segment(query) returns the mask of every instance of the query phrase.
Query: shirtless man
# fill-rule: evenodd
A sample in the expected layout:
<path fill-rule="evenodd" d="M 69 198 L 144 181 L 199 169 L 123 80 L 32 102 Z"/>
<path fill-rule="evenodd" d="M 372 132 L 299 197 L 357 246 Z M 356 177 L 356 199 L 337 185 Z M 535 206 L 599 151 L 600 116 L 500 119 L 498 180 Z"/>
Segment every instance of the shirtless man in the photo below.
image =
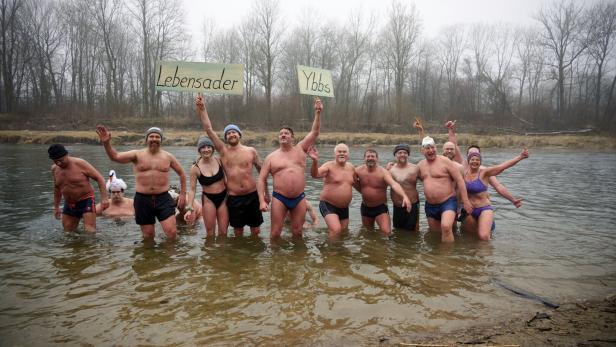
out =
<path fill-rule="evenodd" d="M 106 217 L 111 217 L 134 216 L 135 214 L 133 199 L 127 198 L 123 195 L 127 187 L 126 183 L 122 180 L 116 178 L 116 179 L 109 181 L 106 186 L 108 191 L 111 196 L 109 200 L 109 206 L 106 210 L 99 209 L 100 204 L 97 204 L 96 208 L 97 214 L 101 214 Z"/>
<path fill-rule="evenodd" d="M 306 205 L 300 202 L 304 199 L 306 158 L 308 150 L 315 142 L 320 132 L 320 120 L 323 107 L 320 99 L 316 97 L 314 106 L 315 115 L 311 130 L 298 144 L 294 145 L 294 131 L 289 127 L 282 127 L 279 132 L 279 148 L 266 157 L 257 182 L 257 186 L 261 211 L 268 211 L 268 205 L 265 189 L 267 185 L 267 178 L 271 173 L 273 187 L 271 211 L 271 227 L 270 238 L 278 238 L 282 231 L 285 216 L 288 210 L 290 212 L 291 230 L 294 236 L 301 236 L 305 219 Z"/>
<path fill-rule="evenodd" d="M 256 182 L 253 176 L 253 165 L 259 172 L 261 168 L 261 161 L 255 147 L 243 146 L 240 142 L 242 134 L 240 128 L 232 123 L 224 127 L 224 137 L 226 144 L 221 140 L 213 128 L 207 112 L 204 99 L 202 94 L 198 94 L 195 103 L 204 130 L 213 143 L 214 148 L 218 151 L 226 179 L 227 195 L 226 203 L 229 211 L 229 223 L 233 227 L 236 236 L 241 236 L 245 225 L 249 225 L 252 235 L 257 235 L 260 231 L 260 225 L 264 222 L 260 208 Z M 270 199 L 268 194 L 265 199 Z"/>
<path fill-rule="evenodd" d="M 362 197 L 361 212 L 363 225 L 369 227 L 373 227 L 375 220 L 383 234 L 388 235 L 391 233 L 391 227 L 389 213 L 387 205 L 387 187 L 390 186 L 402 199 L 401 206 L 409 212 L 411 211 L 411 203 L 404 190 L 399 183 L 395 181 L 389 171 L 378 165 L 378 153 L 372 149 L 367 149 L 364 154 L 364 160 L 365 164 L 355 169 L 358 180 L 354 187 L 361 193 Z"/>
<path fill-rule="evenodd" d="M 186 180 L 182 166 L 172 154 L 160 148 L 163 138 L 162 129 L 155 127 L 150 128 L 146 133 L 146 148 L 142 149 L 123 152 L 118 152 L 111 146 L 111 133 L 103 125 L 97 125 L 96 131 L 110 160 L 123 164 L 132 163 L 133 172 L 135 177 L 136 190 L 134 201 L 136 223 L 140 226 L 144 239 L 152 240 L 155 235 L 155 223 L 157 218 L 168 239 L 175 239 L 177 232 L 175 213 L 175 203 L 169 193 L 169 171 L 172 169 L 179 175 L 181 191 L 178 203 L 179 208 L 184 208 L 186 193 Z"/>
<path fill-rule="evenodd" d="M 53 144 L 48 149 L 49 158 L 55 163 L 51 166 L 51 170 L 54 187 L 54 215 L 56 219 L 61 219 L 64 230 L 69 231 L 73 231 L 78 227 L 80 219 L 83 218 L 85 231 L 94 232 L 96 228 L 96 208 L 94 200 L 94 191 L 88 179 L 94 179 L 98 184 L 102 199 L 101 210 L 106 209 L 109 205 L 105 182 L 101 174 L 90 164 L 86 161 L 82 159 L 69 156 L 68 152 L 62 144 Z M 59 205 L 62 197 L 64 200 L 64 206 L 61 212 Z"/>
<path fill-rule="evenodd" d="M 334 147 L 334 160 L 329 161 L 318 167 L 318 153 L 313 146 L 308 153 L 312 160 L 311 175 L 314 178 L 324 178 L 322 191 L 320 197 L 319 210 L 325 221 L 329 231 L 330 238 L 337 238 L 342 232 L 348 228 L 349 222 L 349 206 L 352 199 L 352 190 L 357 178 L 354 166 L 348 162 L 349 154 L 349 149 L 346 144 L 340 143 Z"/>
<path fill-rule="evenodd" d="M 468 162 L 462 157 L 461 152 L 457 144 L 457 137 L 455 131 L 455 125 L 456 121 L 448 121 L 445 125 L 448 130 L 448 143 L 452 144 L 454 149 L 453 158 L 447 155 L 451 159 L 461 165 L 462 174 L 463 173 L 468 170 Z M 501 182 L 494 176 L 489 176 L 488 181 L 491 186 L 495 189 L 498 194 L 512 203 L 517 208 L 522 206 L 522 198 L 515 198 Z M 470 145 L 467 150 L 467 155 L 473 152 L 482 153 L 478 146 Z M 483 165 L 480 169 L 484 169 Z"/>
<path fill-rule="evenodd" d="M 470 214 L 472 210 L 467 194 L 463 177 L 452 161 L 443 156 L 437 155 L 435 143 L 431 137 L 425 137 L 422 141 L 422 152 L 425 158 L 418 163 L 419 171 L 419 177 L 423 182 L 426 201 L 425 206 L 425 212 L 428 219 L 429 228 L 432 230 L 441 230 L 441 242 L 454 242 L 453 229 L 457 210 L 456 187 L 457 186 L 466 211 Z"/>
<path fill-rule="evenodd" d="M 388 169 L 393 179 L 400 184 L 409 199 L 413 204 L 410 213 L 402 206 L 403 201 L 403 197 L 395 192 L 393 189 L 389 193 L 394 206 L 393 219 L 393 228 L 417 231 L 419 226 L 419 197 L 416 186 L 419 169 L 416 165 L 408 161 L 410 154 L 410 146 L 407 144 L 399 144 L 394 149 L 394 156 L 396 160 L 395 164 Z"/>

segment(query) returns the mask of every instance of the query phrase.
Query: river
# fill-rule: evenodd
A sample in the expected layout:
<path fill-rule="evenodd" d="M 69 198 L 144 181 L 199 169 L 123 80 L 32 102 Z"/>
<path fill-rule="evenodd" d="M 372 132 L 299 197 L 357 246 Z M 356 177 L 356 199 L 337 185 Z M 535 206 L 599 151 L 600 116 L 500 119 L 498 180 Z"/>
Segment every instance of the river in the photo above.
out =
<path fill-rule="evenodd" d="M 422 202 L 420 234 L 396 231 L 390 239 L 361 226 L 359 194 L 355 193 L 351 207 L 350 230 L 339 242 L 329 242 L 322 218 L 319 229 L 306 231 L 302 240 L 293 239 L 286 229 L 279 244 L 269 242 L 269 215 L 258 238 L 252 236 L 205 239 L 202 223 L 196 230 L 181 229 L 177 242 L 165 242 L 159 225 L 155 246 L 142 244 L 139 228 L 132 220 L 97 219 L 97 234 L 63 233 L 60 222 L 52 217 L 53 194 L 46 145 L 0 145 L 0 177 L 0 280 L 0 345 L 114 345 L 341 344 L 374 345 L 384 336 L 447 332 L 482 324 L 489 324 L 528 312 L 542 311 L 542 304 L 514 295 L 495 284 L 495 279 L 534 293 L 557 303 L 602 298 L 616 288 L 616 196 L 616 153 L 560 149 L 530 149 L 530 157 L 498 177 L 514 195 L 524 198 L 524 206 L 518 209 L 494 193 L 496 229 L 491 242 L 480 242 L 472 235 L 457 235 L 454 245 L 441 245 L 439 236 L 428 233 Z M 129 184 L 128 197 L 134 194 L 134 181 L 130 165 L 111 164 L 101 146 L 69 145 L 69 152 L 92 163 L 104 175 L 112 168 Z M 517 149 L 484 149 L 484 163 L 490 165 L 517 155 Z M 197 153 L 193 147 L 165 147 L 177 156 L 187 172 Z M 322 182 L 308 178 L 306 195 L 316 208 Z M 364 149 L 353 146 L 350 161 L 360 164 Z M 391 147 L 378 148 L 382 163 L 392 158 Z M 332 146 L 320 146 L 322 160 L 332 159 Z M 419 159 L 419 152 L 411 154 L 413 163 Z M 271 148 L 258 149 L 263 157 Z"/>

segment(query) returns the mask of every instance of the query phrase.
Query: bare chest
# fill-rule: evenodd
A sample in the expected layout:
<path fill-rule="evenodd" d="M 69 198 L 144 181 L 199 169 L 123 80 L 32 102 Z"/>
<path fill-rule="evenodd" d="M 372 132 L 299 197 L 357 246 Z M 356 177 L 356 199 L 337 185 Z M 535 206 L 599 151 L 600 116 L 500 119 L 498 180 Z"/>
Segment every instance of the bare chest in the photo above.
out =
<path fill-rule="evenodd" d="M 270 163 L 271 171 L 274 175 L 277 172 L 290 168 L 305 168 L 306 162 L 306 155 L 303 151 L 294 149 L 287 152 L 274 152 L 270 158 Z"/>
<path fill-rule="evenodd" d="M 387 186 L 382 173 L 378 171 L 376 172 L 369 172 L 366 170 L 362 170 L 357 173 L 360 181 L 361 187 L 365 188 L 383 189 Z"/>
<path fill-rule="evenodd" d="M 157 171 L 162 172 L 168 172 L 171 166 L 171 162 L 169 158 L 161 153 L 156 155 L 139 155 L 135 168 L 137 172 Z"/>

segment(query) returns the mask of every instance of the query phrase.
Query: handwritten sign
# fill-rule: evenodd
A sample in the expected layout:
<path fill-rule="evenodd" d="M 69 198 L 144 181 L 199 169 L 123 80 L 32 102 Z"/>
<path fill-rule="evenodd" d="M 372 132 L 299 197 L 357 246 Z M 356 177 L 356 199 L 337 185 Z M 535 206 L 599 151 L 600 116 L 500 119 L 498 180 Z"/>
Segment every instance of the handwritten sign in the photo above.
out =
<path fill-rule="evenodd" d="M 241 64 L 223 64 L 173 61 L 159 61 L 156 65 L 155 72 L 156 90 L 201 92 L 215 94 L 224 94 L 243 95 L 243 86 L 244 66 Z"/>
<path fill-rule="evenodd" d="M 297 67 L 300 94 L 304 94 L 328 97 L 334 97 L 332 77 L 331 71 L 299 65 Z"/>

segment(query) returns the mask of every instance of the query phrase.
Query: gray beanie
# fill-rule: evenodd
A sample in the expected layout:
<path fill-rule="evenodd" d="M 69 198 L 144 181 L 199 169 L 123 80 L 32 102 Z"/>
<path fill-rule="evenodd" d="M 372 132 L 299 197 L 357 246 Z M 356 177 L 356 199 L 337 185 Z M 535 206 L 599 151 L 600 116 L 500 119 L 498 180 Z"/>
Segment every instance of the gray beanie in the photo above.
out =
<path fill-rule="evenodd" d="M 198 140 L 197 149 L 199 152 L 200 150 L 200 149 L 206 146 L 214 147 L 212 142 L 209 137 L 205 136 L 200 136 Z"/>
<path fill-rule="evenodd" d="M 161 138 L 162 141 L 163 137 L 163 133 L 162 129 L 161 129 L 157 127 L 152 127 L 148 129 L 146 133 L 146 139 L 150 134 L 155 133 L 159 134 Z"/>

